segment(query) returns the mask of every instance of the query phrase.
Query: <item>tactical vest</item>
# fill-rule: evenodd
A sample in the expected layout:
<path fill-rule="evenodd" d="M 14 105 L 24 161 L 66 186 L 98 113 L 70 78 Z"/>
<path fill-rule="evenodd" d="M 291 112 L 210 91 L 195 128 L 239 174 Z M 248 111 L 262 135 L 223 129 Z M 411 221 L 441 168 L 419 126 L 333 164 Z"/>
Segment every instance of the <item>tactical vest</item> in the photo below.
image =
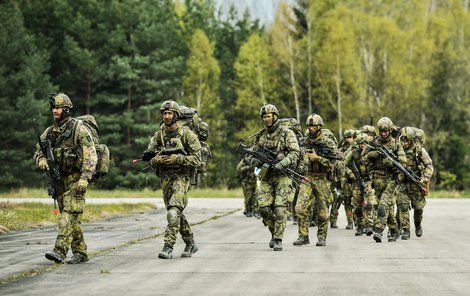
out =
<path fill-rule="evenodd" d="M 377 177 L 384 177 L 384 178 L 393 173 L 390 168 L 384 165 L 385 158 L 381 156 L 379 156 L 380 157 L 370 165 L 370 171 L 374 174 L 374 178 Z M 397 150 L 398 150 L 397 141 L 394 137 L 390 137 L 390 141 L 388 141 L 384 146 L 382 142 L 381 142 L 379 138 L 374 139 L 375 143 L 377 144 L 385 147 L 390 151 L 396 154 Z"/>
<path fill-rule="evenodd" d="M 185 144 L 183 141 L 189 127 L 183 126 L 174 131 L 159 130 L 156 135 L 158 146 L 161 150 L 160 153 L 169 155 L 172 154 L 180 154 L 190 152 L 185 148 Z M 194 168 L 177 164 L 170 164 L 166 165 L 162 164 L 159 164 L 156 170 L 157 176 L 162 177 L 178 175 L 185 174 L 191 174 L 194 170 Z"/>
<path fill-rule="evenodd" d="M 315 175 L 321 175 L 327 177 L 331 179 L 331 171 L 327 171 L 324 166 L 321 165 L 317 162 L 315 162 L 309 161 L 308 172 Z M 326 135 L 323 133 L 323 129 L 321 132 L 322 133 L 321 137 L 317 140 L 315 140 L 311 138 L 306 137 L 306 141 L 307 147 L 309 143 L 321 142 L 324 141 L 324 136 L 326 139 Z"/>
<path fill-rule="evenodd" d="M 81 125 L 81 121 L 72 118 L 67 124 L 63 132 L 59 132 L 53 131 L 52 126 L 47 129 L 46 137 L 51 143 L 56 161 L 60 167 L 62 175 L 68 175 L 80 172 L 83 161 L 83 153 L 81 148 L 75 144 L 77 141 L 79 136 L 77 132 Z"/>

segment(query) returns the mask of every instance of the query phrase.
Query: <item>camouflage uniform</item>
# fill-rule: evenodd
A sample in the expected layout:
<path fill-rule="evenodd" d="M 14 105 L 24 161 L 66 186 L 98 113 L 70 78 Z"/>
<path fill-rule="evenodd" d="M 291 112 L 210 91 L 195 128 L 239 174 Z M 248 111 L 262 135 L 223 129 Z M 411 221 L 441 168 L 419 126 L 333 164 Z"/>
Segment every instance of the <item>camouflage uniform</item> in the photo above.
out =
<path fill-rule="evenodd" d="M 286 225 L 287 217 L 286 208 L 289 197 L 292 197 L 293 188 L 291 179 L 281 171 L 270 168 L 260 178 L 260 182 L 257 199 L 260 213 L 264 223 L 267 225 L 272 236 L 272 241 L 282 241 Z M 275 121 L 272 126 L 264 128 L 257 136 L 252 150 L 274 154 L 282 167 L 295 167 L 299 157 L 300 151 L 296 136 L 293 131 L 284 127 L 279 125 L 279 121 Z M 260 112 L 262 116 L 267 113 L 272 113 L 276 118 L 279 114 L 276 107 L 272 105 L 266 105 L 261 108 Z M 274 242 L 269 245 L 273 245 L 275 250 Z M 283 249 L 281 244 L 280 249 Z"/>
<path fill-rule="evenodd" d="M 330 211 L 330 224 L 332 228 L 336 228 L 336 225 L 338 217 L 339 208 L 342 202 L 343 203 L 348 224 L 347 228 L 352 229 L 353 222 L 352 201 L 354 182 L 354 176 L 349 175 L 344 161 L 338 161 L 336 167 L 337 174 L 336 178 L 339 179 L 340 187 L 340 199 L 334 201 Z M 339 150 L 344 155 L 350 150 L 351 146 L 344 140 Z M 352 137 L 353 130 L 345 130 L 345 137 Z"/>
<path fill-rule="evenodd" d="M 246 157 L 241 160 L 237 166 L 237 171 L 241 179 L 244 197 L 245 211 L 245 215 L 250 216 L 253 214 L 253 211 L 257 211 L 256 198 L 256 194 L 257 186 L 256 177 L 254 173 L 254 168 L 251 166 L 249 158 Z"/>
<path fill-rule="evenodd" d="M 41 136 L 41 141 L 48 140 L 51 142 L 55 158 L 60 168 L 60 172 L 62 179 L 60 186 L 56 190 L 58 194 L 57 198 L 60 214 L 58 225 L 58 234 L 53 252 L 57 253 L 63 260 L 66 256 L 70 246 L 74 256 L 81 256 L 87 260 L 87 246 L 84 240 L 80 219 L 85 207 L 85 199 L 84 192 L 79 192 L 77 189 L 80 183 L 88 184 L 88 181 L 92 179 L 97 162 L 97 155 L 92 136 L 82 122 L 68 116 L 60 122 L 56 122 L 51 126 L 47 128 Z M 34 157 L 37 165 L 46 160 L 46 158 L 37 143 Z M 51 98 L 51 105 L 57 106 L 61 106 L 61 99 L 66 97 L 61 93 L 55 97 Z"/>
<path fill-rule="evenodd" d="M 382 157 L 373 147 L 367 146 L 362 153 L 365 162 L 369 164 L 372 177 L 372 185 L 374 189 L 376 197 L 378 201 L 377 216 L 374 227 L 374 238 L 377 242 L 381 242 L 381 236 L 384 229 L 388 225 L 391 235 L 390 241 L 395 241 L 398 235 L 397 224 L 394 211 L 396 202 L 395 190 L 398 184 L 403 181 L 403 176 L 394 166 L 389 159 Z M 399 162 L 405 165 L 406 161 L 406 157 L 402 146 L 397 139 L 393 138 L 391 134 L 385 139 L 380 136 L 374 139 L 374 143 L 379 146 L 383 146 L 396 155 Z M 392 122 L 389 118 L 384 117 L 380 119 L 378 123 L 379 131 L 391 131 L 394 126 Z"/>
<path fill-rule="evenodd" d="M 335 165 L 335 161 L 316 154 L 311 155 L 311 151 L 305 150 L 305 154 L 302 158 L 302 166 L 306 167 L 306 175 L 311 181 L 313 185 L 308 185 L 302 184 L 300 190 L 296 206 L 295 208 L 298 220 L 298 225 L 299 241 L 308 239 L 309 232 L 308 228 L 309 224 L 309 218 L 310 214 L 314 216 L 317 227 L 318 225 L 317 236 L 318 240 L 317 245 L 324 245 L 327 236 L 329 216 L 329 212 L 328 208 L 331 202 L 331 184 L 328 178 Z M 313 143 L 322 142 L 332 151 L 336 151 L 336 146 L 332 139 L 324 135 L 323 129 L 315 135 L 308 133 L 305 142 L 305 147 L 310 147 Z M 307 117 L 307 124 L 309 124 L 311 118 L 316 125 L 323 125 L 323 122 L 317 114 Z"/>
<path fill-rule="evenodd" d="M 353 187 L 353 207 L 356 220 L 357 228 L 356 236 L 359 236 L 363 234 L 363 230 L 367 230 L 368 235 L 372 235 L 373 223 L 373 209 L 378 205 L 375 197 L 367 167 L 361 156 L 362 151 L 359 145 L 366 144 L 367 140 L 365 134 L 360 133 L 357 137 L 351 148 L 347 152 L 345 156 L 346 171 L 347 179 L 354 180 Z M 365 185 L 363 194 L 351 169 L 352 162 L 354 162 Z"/>
<path fill-rule="evenodd" d="M 165 164 L 159 163 L 158 158 L 163 156 L 157 155 L 151 160 L 151 164 L 157 175 L 161 179 L 162 185 L 164 203 L 168 212 L 167 215 L 168 224 L 164 234 L 164 239 L 165 245 L 172 248 L 176 241 L 176 236 L 179 231 L 183 240 L 187 245 L 194 244 L 193 235 L 188 222 L 183 212 L 188 203 L 187 193 L 195 170 L 201 166 L 201 146 L 197 136 L 189 127 L 182 126 L 177 122 L 170 127 L 163 125 L 150 140 L 148 147 L 148 151 L 153 151 L 160 152 L 166 149 L 183 150 L 187 152 L 187 155 L 179 154 L 173 154 L 169 157 L 176 155 L 174 162 Z"/>
<path fill-rule="evenodd" d="M 399 218 L 404 234 L 401 239 L 408 239 L 410 232 L 410 221 L 409 216 L 410 204 L 414 211 L 414 223 L 417 236 L 422 236 L 421 223 L 423 216 L 423 209 L 426 203 L 425 195 L 417 185 L 405 178 L 404 182 L 399 185 L 396 190 L 397 198 L 397 205 L 400 213 Z M 410 141 L 410 145 L 404 148 L 407 160 L 406 167 L 418 175 L 423 185 L 427 188 L 433 173 L 433 166 L 432 161 L 426 150 L 415 138 L 415 132 L 409 128 L 404 128 L 402 132 L 402 138 L 407 137 Z"/>

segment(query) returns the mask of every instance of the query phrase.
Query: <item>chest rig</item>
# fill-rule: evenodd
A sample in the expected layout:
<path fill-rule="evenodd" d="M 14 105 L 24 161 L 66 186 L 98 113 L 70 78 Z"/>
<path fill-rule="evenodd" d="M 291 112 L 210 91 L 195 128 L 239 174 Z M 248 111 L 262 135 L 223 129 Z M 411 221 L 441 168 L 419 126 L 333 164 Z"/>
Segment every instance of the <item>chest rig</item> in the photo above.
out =
<path fill-rule="evenodd" d="M 160 130 L 159 135 L 159 143 L 160 150 L 158 154 L 162 155 L 166 155 L 179 154 L 186 155 L 188 154 L 185 148 L 183 141 L 185 137 L 187 127 L 181 127 L 173 131 L 169 131 L 164 129 Z M 162 176 L 174 175 L 178 175 L 184 173 L 192 173 L 192 168 L 178 164 L 160 164 L 157 171 L 157 175 Z"/>
<path fill-rule="evenodd" d="M 82 160 L 82 151 L 77 144 L 78 140 L 78 136 L 77 131 L 81 122 L 75 119 L 72 119 L 66 123 L 65 127 L 59 131 L 55 131 L 53 127 L 49 127 L 45 138 L 50 141 L 54 152 L 54 155 L 62 173 L 66 175 L 77 172 L 80 172 Z"/>

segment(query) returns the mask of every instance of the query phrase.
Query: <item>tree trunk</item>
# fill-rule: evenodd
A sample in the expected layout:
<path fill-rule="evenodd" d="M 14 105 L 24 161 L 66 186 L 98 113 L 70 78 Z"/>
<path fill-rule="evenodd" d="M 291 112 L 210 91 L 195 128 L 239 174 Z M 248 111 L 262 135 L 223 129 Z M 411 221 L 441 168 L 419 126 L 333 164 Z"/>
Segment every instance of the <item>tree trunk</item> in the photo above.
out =
<path fill-rule="evenodd" d="M 288 40 L 289 54 L 289 58 L 290 78 L 294 97 L 294 101 L 296 113 L 296 118 L 300 123 L 300 109 L 299 102 L 296 85 L 295 75 L 294 54 L 293 46 L 291 37 L 289 35 Z"/>
<path fill-rule="evenodd" d="M 267 103 L 264 92 L 264 88 L 263 73 L 261 67 L 261 66 L 258 61 L 257 65 L 258 79 L 258 83 L 260 94 L 261 99 L 263 103 L 263 105 L 267 104 Z"/>
<path fill-rule="evenodd" d="M 86 114 L 90 114 L 91 112 L 90 104 L 91 98 L 91 80 L 88 73 L 87 74 L 87 82 L 86 99 Z"/>
<path fill-rule="evenodd" d="M 132 102 L 132 86 L 128 86 L 127 95 L 127 110 L 129 114 L 131 114 Z M 131 144 L 131 127 L 128 125 L 126 128 L 127 139 L 126 143 L 130 148 Z"/>
<path fill-rule="evenodd" d="M 311 78 L 312 59 L 311 46 L 311 37 L 311 23 L 309 18 L 308 16 L 307 25 L 307 54 L 308 60 L 307 71 L 307 82 L 308 102 L 308 115 L 312 114 L 312 108 L 313 110 L 312 101 L 312 88 L 311 83 L 312 85 Z"/>
<path fill-rule="evenodd" d="M 340 83 L 341 85 L 340 77 L 340 73 L 339 56 L 337 56 L 336 59 L 336 82 L 337 100 L 337 104 L 338 124 L 338 131 L 339 137 L 341 140 L 342 136 L 342 119 L 341 100 L 341 94 Z"/>

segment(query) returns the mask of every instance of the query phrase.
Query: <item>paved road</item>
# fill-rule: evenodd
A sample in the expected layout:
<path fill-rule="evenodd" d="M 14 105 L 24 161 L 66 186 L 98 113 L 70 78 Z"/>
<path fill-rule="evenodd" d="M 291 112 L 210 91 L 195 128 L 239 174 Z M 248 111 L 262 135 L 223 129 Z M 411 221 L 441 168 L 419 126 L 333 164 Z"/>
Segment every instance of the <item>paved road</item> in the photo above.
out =
<path fill-rule="evenodd" d="M 63 266 L 40 275 L 26 278 L 1 286 L 0 295 L 38 295 L 62 293 L 73 295 L 154 295 L 162 294 L 195 295 L 297 295 L 301 294 L 330 295 L 470 295 L 470 200 L 430 200 L 425 212 L 424 236 L 418 239 L 413 235 L 411 240 L 378 244 L 369 237 L 354 237 L 353 232 L 343 229 L 330 230 L 326 247 L 320 248 L 313 246 L 293 247 L 292 242 L 296 237 L 296 226 L 288 225 L 284 242 L 284 252 L 274 252 L 268 248 L 269 233 L 259 220 L 243 217 L 241 211 L 194 226 L 195 237 L 200 249 L 192 258 L 177 258 L 170 260 L 158 260 L 157 255 L 162 246 L 162 237 L 146 240 L 94 256 L 88 263 L 76 266 Z M 144 215 L 144 221 L 117 221 L 124 229 L 114 231 L 115 237 L 134 232 L 133 227 L 146 228 L 153 224 L 164 224 L 161 211 Z M 1 256 L 0 265 L 2 271 L 5 267 L 3 259 L 12 243 L 19 245 L 11 250 L 18 255 L 35 253 L 39 258 L 51 245 L 23 246 L 25 252 L 19 253 L 20 245 L 15 238 L 5 241 L 4 237 L 0 237 Z M 112 239 L 113 235 L 98 236 L 92 232 L 94 225 L 88 225 L 87 238 L 91 249 L 96 244 Z M 195 209 L 187 215 L 191 221 L 201 221 L 214 215 L 213 209 Z M 185 248 L 180 239 L 174 248 L 177 255 Z M 108 221 L 102 226 L 113 228 L 114 221 Z M 346 226 L 343 214 L 339 222 L 340 226 Z M 218 214 L 227 213 L 228 209 L 217 209 Z M 153 233 L 149 228 L 141 234 Z M 26 237 L 32 237 L 36 233 L 30 233 Z M 314 234 L 309 237 L 314 242 Z M 152 231 L 158 233 L 160 229 Z"/>

